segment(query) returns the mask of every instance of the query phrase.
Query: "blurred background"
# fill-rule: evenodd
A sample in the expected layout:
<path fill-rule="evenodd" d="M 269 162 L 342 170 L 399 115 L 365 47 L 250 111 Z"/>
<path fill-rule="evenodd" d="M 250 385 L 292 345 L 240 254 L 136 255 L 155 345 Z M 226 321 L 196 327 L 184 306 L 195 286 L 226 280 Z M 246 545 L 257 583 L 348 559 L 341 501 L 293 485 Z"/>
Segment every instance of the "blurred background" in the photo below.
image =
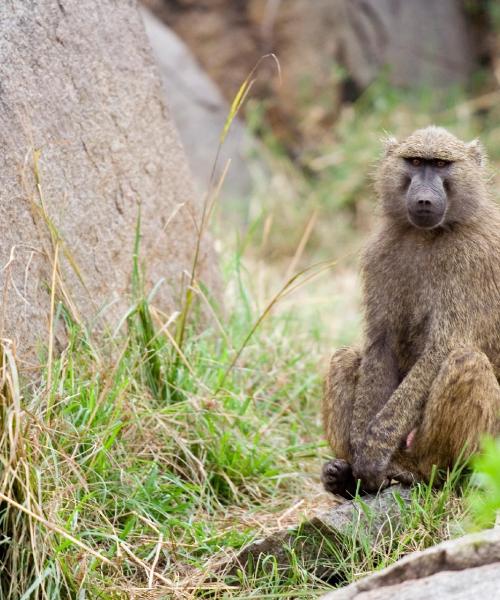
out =
<path fill-rule="evenodd" d="M 213 223 L 220 250 L 234 241 L 244 247 L 257 297 L 267 297 L 295 271 L 319 260 L 336 259 L 333 278 L 323 278 L 292 299 L 303 303 L 303 314 L 311 313 L 311 322 L 338 343 L 348 343 L 357 335 L 359 319 L 356 268 L 358 250 L 372 227 L 377 212 L 370 178 L 380 152 L 380 141 L 388 132 L 402 138 L 414 129 L 432 123 L 443 125 L 465 140 L 479 136 L 490 154 L 492 182 L 497 180 L 496 166 L 500 158 L 500 3 L 495 0 L 275 0 L 142 0 L 146 29 L 159 62 L 170 106 L 201 194 L 208 190 L 221 133 L 232 102 L 248 76 L 252 85 L 220 153 L 212 181 L 218 181 L 231 158 Z"/>

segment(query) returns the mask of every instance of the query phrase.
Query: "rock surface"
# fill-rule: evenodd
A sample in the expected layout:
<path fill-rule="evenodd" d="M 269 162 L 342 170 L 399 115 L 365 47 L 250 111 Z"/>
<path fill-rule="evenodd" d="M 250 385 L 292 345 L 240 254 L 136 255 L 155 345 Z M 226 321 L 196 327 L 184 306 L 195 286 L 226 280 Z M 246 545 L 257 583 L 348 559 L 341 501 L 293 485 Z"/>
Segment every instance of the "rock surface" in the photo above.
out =
<path fill-rule="evenodd" d="M 204 194 L 208 190 L 221 135 L 229 114 L 230 108 L 218 88 L 197 62 L 186 44 L 171 30 L 149 11 L 143 8 L 141 12 L 143 17 L 147 34 L 160 69 L 168 104 L 187 156 L 199 192 Z M 256 139 L 251 136 L 240 119 L 236 117 L 233 121 L 220 151 L 215 170 L 215 181 L 219 180 L 229 159 L 231 163 L 222 188 L 222 196 L 228 200 L 242 201 L 247 199 L 253 188 L 253 178 L 263 179 L 266 170 L 262 160 L 257 160 L 257 156 L 262 154 Z"/>
<path fill-rule="evenodd" d="M 396 85 L 406 87 L 424 84 L 434 87 L 444 87 L 455 84 L 465 84 L 474 69 L 475 47 L 462 3 L 455 0 L 420 0 L 416 3 L 403 0 L 336 0 L 338 16 L 334 23 L 333 35 L 339 40 L 339 51 L 343 63 L 351 77 L 361 89 L 368 85 L 384 67 L 388 68 L 388 79 Z"/>
<path fill-rule="evenodd" d="M 141 204 L 141 259 L 145 266 L 146 291 L 164 279 L 155 297 L 155 303 L 168 312 L 176 308 L 183 272 L 191 266 L 200 207 L 194 193 L 185 157 L 164 100 L 159 75 L 150 50 L 138 9 L 133 0 L 40 0 L 36 2 L 9 0 L 0 4 L 0 220 L 2 231 L 0 242 L 0 280 L 3 298 L 0 336 L 14 340 L 19 358 L 31 358 L 37 345 L 48 340 L 51 286 L 56 248 L 64 287 L 57 285 L 57 297 L 63 297 L 82 321 L 93 320 L 100 310 L 107 322 L 114 323 L 130 304 L 130 280 L 138 208 Z M 200 274 L 210 288 L 217 279 L 209 243 L 203 243 Z"/>
<path fill-rule="evenodd" d="M 374 543 L 377 537 L 385 533 L 397 531 L 401 526 L 401 505 L 409 502 L 410 490 L 396 484 L 384 490 L 377 496 L 370 495 L 363 497 L 361 501 L 347 501 L 320 512 L 314 517 L 296 527 L 277 532 L 263 540 L 256 541 L 241 552 L 232 566 L 233 570 L 238 568 L 245 569 L 261 563 L 266 556 L 274 556 L 280 569 L 287 569 L 296 557 L 318 577 L 331 581 L 342 580 L 342 575 L 337 572 L 340 557 L 349 552 L 354 540 L 361 541 L 366 544 Z"/>
<path fill-rule="evenodd" d="M 486 595 L 491 598 L 497 598 L 500 590 L 500 528 L 495 528 L 448 541 L 421 552 L 413 553 L 387 568 L 346 587 L 323 596 L 321 600 L 383 600 L 389 598 L 397 598 L 403 600 L 426 600 L 430 598 L 438 600 L 450 600 L 454 599 L 475 600 Z"/>

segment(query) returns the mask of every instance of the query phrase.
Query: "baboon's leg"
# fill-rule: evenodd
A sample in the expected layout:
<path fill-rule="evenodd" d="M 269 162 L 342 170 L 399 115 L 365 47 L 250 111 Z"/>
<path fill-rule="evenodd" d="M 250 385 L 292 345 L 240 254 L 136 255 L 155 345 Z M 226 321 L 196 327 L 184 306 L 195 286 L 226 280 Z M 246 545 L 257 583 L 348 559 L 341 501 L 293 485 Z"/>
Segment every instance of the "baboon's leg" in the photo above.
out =
<path fill-rule="evenodd" d="M 500 431 L 500 387 L 491 364 L 485 354 L 473 349 L 454 350 L 443 363 L 439 372 L 431 387 L 422 420 L 415 433 L 414 440 L 409 450 L 399 453 L 402 464 L 406 463 L 414 472 L 417 479 L 429 480 L 434 464 L 439 469 L 451 468 L 460 458 L 466 459 L 477 450 L 481 436 L 487 433 L 497 435 Z M 395 455 L 395 462 L 399 462 L 399 457 Z"/>
<path fill-rule="evenodd" d="M 336 457 L 351 461 L 350 434 L 355 393 L 361 359 L 361 353 L 357 350 L 343 347 L 332 356 L 323 396 L 322 409 L 323 424 L 327 439 Z"/>
<path fill-rule="evenodd" d="M 323 395 L 322 410 L 323 424 L 327 439 L 336 457 L 324 464 L 322 472 L 322 481 L 326 490 L 336 494 L 351 496 L 355 490 L 355 481 L 352 474 L 350 436 L 355 391 L 361 359 L 361 353 L 355 349 L 344 348 L 337 351 L 332 357 Z"/>

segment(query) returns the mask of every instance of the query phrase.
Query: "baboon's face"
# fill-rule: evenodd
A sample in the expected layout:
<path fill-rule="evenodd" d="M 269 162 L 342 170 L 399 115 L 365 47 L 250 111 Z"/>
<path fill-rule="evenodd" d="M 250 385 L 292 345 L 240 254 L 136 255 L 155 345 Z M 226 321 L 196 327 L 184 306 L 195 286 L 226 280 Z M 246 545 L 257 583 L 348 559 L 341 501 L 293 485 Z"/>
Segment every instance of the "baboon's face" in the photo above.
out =
<path fill-rule="evenodd" d="M 486 179 L 484 169 L 485 157 L 480 144 L 476 141 L 465 143 L 442 128 L 432 126 L 417 131 L 400 143 L 394 137 L 386 140 L 384 156 L 376 173 L 375 182 L 378 195 L 380 199 L 384 215 L 399 225 L 425 230 L 448 230 L 458 224 L 464 224 L 479 217 L 481 205 L 487 197 L 485 183 Z"/>
<path fill-rule="evenodd" d="M 403 158 L 404 180 L 407 186 L 404 200 L 406 204 L 407 217 L 411 225 L 421 229 L 433 229 L 440 226 L 444 222 L 448 205 L 449 176 L 452 163 L 441 159 L 427 159 L 416 157 Z"/>

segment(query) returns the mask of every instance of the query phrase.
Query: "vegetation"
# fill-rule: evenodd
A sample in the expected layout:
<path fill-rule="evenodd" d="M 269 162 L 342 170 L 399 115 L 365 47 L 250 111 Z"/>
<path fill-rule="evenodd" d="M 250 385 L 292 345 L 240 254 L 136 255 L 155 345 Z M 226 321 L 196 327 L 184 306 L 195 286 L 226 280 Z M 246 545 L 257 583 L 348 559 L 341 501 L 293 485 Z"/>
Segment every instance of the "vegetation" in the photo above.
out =
<path fill-rule="evenodd" d="M 95 339 L 59 310 L 69 330 L 69 346 L 50 366 L 40 387 L 21 390 L 12 351 L 4 345 L 2 380 L 3 393 L 1 455 L 4 468 L 1 487 L 2 561 L 7 577 L 2 577 L 2 598 L 127 597 L 135 590 L 152 588 L 156 598 L 204 597 L 203 590 L 222 598 L 306 596 L 327 589 L 299 560 L 291 571 L 282 576 L 276 566 L 248 576 L 226 577 L 222 565 L 247 542 L 293 522 L 325 501 L 318 483 L 319 467 L 328 454 L 322 443 L 318 414 L 321 345 L 319 336 L 304 327 L 291 310 L 269 319 L 247 344 L 237 364 L 228 372 L 235 354 L 259 314 L 244 282 L 247 278 L 238 256 L 226 269 L 235 288 L 234 309 L 223 326 L 189 331 L 182 353 L 175 351 L 171 335 L 164 333 L 164 316 L 141 297 L 127 314 L 128 331 L 108 335 L 96 346 Z M 350 580 L 411 550 L 425 546 L 446 535 L 463 508 L 451 493 L 451 485 L 438 495 L 423 487 L 417 488 L 401 529 L 390 539 L 381 538 L 376 548 L 364 544 L 337 558 L 339 570 Z"/>
<path fill-rule="evenodd" d="M 470 494 L 470 501 L 474 523 L 478 527 L 484 528 L 493 526 L 498 518 L 500 507 L 500 440 L 485 439 L 482 452 L 474 459 L 474 473 L 473 480 L 475 484 L 474 488 Z"/>
<path fill-rule="evenodd" d="M 1 598 L 247 598 L 310 598 L 330 587 L 298 559 L 283 573 L 273 561 L 251 573 L 227 573 L 223 565 L 249 542 L 296 521 L 330 499 L 321 492 L 318 473 L 329 452 L 322 441 L 318 410 L 324 360 L 333 346 L 355 342 L 359 333 L 355 268 L 357 246 L 373 219 L 368 174 L 385 130 L 398 134 L 435 120 L 467 138 L 489 127 L 484 139 L 494 161 L 500 158 L 499 130 L 493 123 L 495 108 L 486 116 L 478 113 L 478 102 L 447 97 L 436 110 L 436 98 L 426 94 L 412 100 L 377 83 L 353 106 L 344 111 L 328 145 L 315 157 L 303 157 L 303 171 L 278 152 L 272 158 L 288 176 L 275 177 L 270 203 L 254 197 L 250 212 L 252 223 L 243 239 L 236 242 L 219 231 L 219 243 L 224 249 L 225 311 L 192 276 L 192 287 L 179 316 L 163 314 L 155 305 L 154 290 L 147 298 L 142 287 L 139 237 L 132 264 L 135 299 L 116 331 L 97 335 L 74 320 L 63 303 L 54 302 L 53 329 L 62 320 L 68 331 L 68 347 L 55 358 L 50 345 L 42 381 L 33 387 L 19 381 L 14 351 L 4 340 L 2 347 L 0 558 L 3 570 L 0 586 Z M 390 563 L 405 554 L 462 532 L 469 510 L 469 488 L 458 486 L 458 473 L 452 473 L 441 491 L 417 485 L 399 528 L 369 544 L 357 539 L 343 556 L 332 554 L 332 564 L 346 582 Z M 489 522 L 500 505 L 498 474 L 499 447 L 491 444 L 476 466 L 489 499 L 487 505 L 476 500 L 472 512 Z"/>
<path fill-rule="evenodd" d="M 69 330 L 69 346 L 49 367 L 41 386 L 21 392 L 12 351 L 4 346 L 2 381 L 3 391 L 1 456 L 4 465 L 2 487 L 2 558 L 5 574 L 1 582 L 4 597 L 73 597 L 82 588 L 92 597 L 120 597 L 120 588 L 162 586 L 164 591 L 186 593 L 208 578 L 213 565 L 263 531 L 296 500 L 299 490 L 317 486 L 313 459 L 320 454 L 317 403 L 319 394 L 318 341 L 300 330 L 292 314 L 277 317 L 248 343 L 237 365 L 227 370 L 257 315 L 245 284 L 245 277 L 239 257 L 227 267 L 238 290 L 238 303 L 227 323 L 201 331 L 189 331 L 183 351 L 176 351 L 171 336 L 164 327 L 164 317 L 146 299 L 139 297 L 118 331 L 98 343 L 60 310 Z"/>

